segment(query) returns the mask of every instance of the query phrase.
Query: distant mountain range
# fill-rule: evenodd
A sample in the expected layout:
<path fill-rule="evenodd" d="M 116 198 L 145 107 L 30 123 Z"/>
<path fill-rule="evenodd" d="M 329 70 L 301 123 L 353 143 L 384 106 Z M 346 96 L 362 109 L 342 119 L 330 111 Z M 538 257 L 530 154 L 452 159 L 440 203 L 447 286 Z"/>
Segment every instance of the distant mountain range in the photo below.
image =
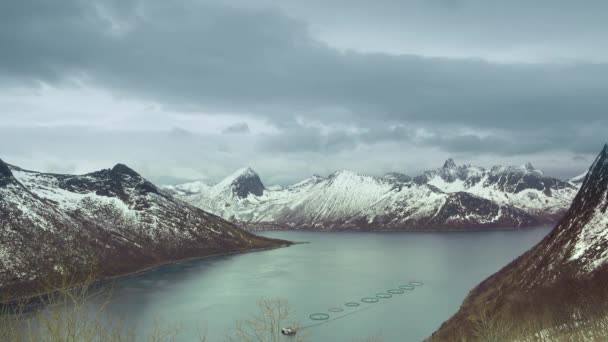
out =
<path fill-rule="evenodd" d="M 269 190 L 263 184 L 258 174 L 250 168 L 241 169 L 213 186 L 198 182 L 163 187 L 169 193 L 191 204 L 239 224 L 251 230 L 267 229 L 348 230 L 450 230 L 528 227 L 551 223 L 559 219 L 568 208 L 578 189 L 577 183 L 546 176 L 530 164 L 519 167 L 507 166 L 496 166 L 489 169 L 468 165 L 458 165 L 450 158 L 441 168 L 427 171 L 415 177 L 399 173 L 389 173 L 382 177 L 367 176 L 346 170 L 335 172 L 327 177 L 315 176 L 281 189 Z"/>
<path fill-rule="evenodd" d="M 481 311 L 495 317 L 497 322 L 503 322 L 503 326 L 507 326 L 507 322 L 514 323 L 514 327 L 518 325 L 530 325 L 536 321 L 537 329 L 545 329 L 545 340 L 563 340 L 551 337 L 551 333 L 559 333 L 563 328 L 562 324 L 573 322 L 575 326 L 585 327 L 595 315 L 600 315 L 599 319 L 605 319 L 608 312 L 608 290 L 606 286 L 608 282 L 608 145 L 606 145 L 583 178 L 581 187 L 570 208 L 554 229 L 538 244 L 495 274 L 486 279 L 471 291 L 458 312 L 434 334 L 432 340 L 443 341 L 454 341 L 456 336 L 466 337 L 469 341 L 479 327 L 477 321 Z M 603 341 L 606 336 L 605 326 L 603 326 Z"/>
<path fill-rule="evenodd" d="M 64 277 L 72 278 L 92 272 L 100 276 L 119 275 L 182 259 L 284 245 L 286 242 L 262 238 L 243 231 L 231 223 L 170 196 L 126 166 L 119 164 L 112 168 L 79 176 L 42 173 L 25 170 L 0 161 L 0 286 L 3 294 L 24 295 L 40 289 L 40 283 Z"/>

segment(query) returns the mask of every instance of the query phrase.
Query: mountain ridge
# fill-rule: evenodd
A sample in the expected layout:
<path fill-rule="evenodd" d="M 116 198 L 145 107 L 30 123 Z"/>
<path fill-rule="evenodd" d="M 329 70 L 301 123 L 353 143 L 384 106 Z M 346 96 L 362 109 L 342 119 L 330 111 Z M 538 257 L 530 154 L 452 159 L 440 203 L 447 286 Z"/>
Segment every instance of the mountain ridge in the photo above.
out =
<path fill-rule="evenodd" d="M 554 222 L 567 208 L 576 191 L 576 185 L 545 176 L 529 163 L 523 166 L 513 167 L 496 166 L 489 170 L 471 165 L 457 165 L 453 159 L 447 159 L 442 168 L 426 171 L 415 177 L 395 172 L 379 177 L 365 175 L 349 170 L 339 170 L 326 177 L 315 176 L 277 190 L 269 190 L 264 187 L 257 173 L 250 169 L 247 173 L 253 174 L 258 188 L 265 189 L 256 193 L 251 191 L 238 193 L 234 189 L 247 188 L 246 182 L 240 187 L 240 177 L 229 176 L 215 185 L 196 193 L 175 193 L 176 186 L 164 187 L 168 191 L 172 191 L 183 200 L 252 229 L 391 230 L 427 229 L 442 230 L 470 225 L 472 229 L 537 226 Z M 436 217 L 444 217 L 444 222 L 437 221 Z M 423 203 L 430 204 L 429 208 L 422 208 Z M 414 192 L 422 196 L 416 199 Z"/>
<path fill-rule="evenodd" d="M 68 276 L 78 276 L 94 267 L 104 277 L 125 274 L 151 266 L 183 259 L 289 245 L 288 242 L 258 237 L 244 231 L 232 223 L 177 199 L 160 189 L 124 164 L 82 175 L 51 174 L 26 170 L 1 162 L 0 169 L 0 241 L 0 287 L 5 292 L 20 295 L 38 291 L 45 280 Z"/>
<path fill-rule="evenodd" d="M 549 314 L 554 316 L 553 328 L 583 314 L 587 314 L 585 307 L 587 298 L 595 298 L 601 302 L 608 294 L 604 285 L 608 279 L 608 187 L 608 144 L 606 144 L 590 168 L 571 206 L 565 215 L 548 235 L 536 245 L 506 266 L 477 285 L 468 295 L 457 313 L 444 323 L 430 339 L 434 341 L 450 340 L 455 336 L 471 337 L 474 333 L 473 321 L 479 311 L 487 311 L 494 315 L 500 315 L 498 319 L 519 322 L 537 320 L 541 316 Z M 532 315 L 525 318 L 524 314 Z"/>

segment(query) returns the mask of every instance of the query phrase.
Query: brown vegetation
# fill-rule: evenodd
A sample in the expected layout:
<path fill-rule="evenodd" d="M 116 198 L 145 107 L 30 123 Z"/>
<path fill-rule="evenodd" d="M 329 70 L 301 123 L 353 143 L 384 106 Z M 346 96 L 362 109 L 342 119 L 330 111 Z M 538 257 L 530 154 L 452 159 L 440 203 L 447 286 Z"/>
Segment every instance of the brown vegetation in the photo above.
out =
<path fill-rule="evenodd" d="M 537 288 L 527 291 L 510 291 L 513 289 L 496 289 L 492 291 L 484 290 L 486 295 L 482 297 L 469 295 L 459 312 L 442 326 L 439 331 L 429 338 L 430 342 L 443 341 L 501 341 L 539 342 L 552 341 L 608 341 L 608 290 L 605 286 L 608 282 L 608 277 L 605 272 L 600 272 L 593 278 L 583 280 L 566 278 L 549 286 Z"/>

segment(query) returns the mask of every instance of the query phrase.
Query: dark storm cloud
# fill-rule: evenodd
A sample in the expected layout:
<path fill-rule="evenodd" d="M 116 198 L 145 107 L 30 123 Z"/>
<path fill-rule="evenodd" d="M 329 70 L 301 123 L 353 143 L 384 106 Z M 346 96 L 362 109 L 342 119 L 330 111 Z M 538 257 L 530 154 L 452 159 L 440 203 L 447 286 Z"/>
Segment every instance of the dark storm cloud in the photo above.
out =
<path fill-rule="evenodd" d="M 450 40 L 492 48 L 495 44 L 536 43 L 563 41 L 577 48 L 576 34 L 600 47 L 606 32 L 605 23 L 598 21 L 605 9 L 605 2 L 574 3 L 520 2 L 451 1 L 373 2 L 286 2 L 275 8 L 241 2 L 185 1 L 181 2 L 127 1 L 102 2 L 73 0 L 63 1 L 26 0 L 0 3 L 0 80 L 12 84 L 35 84 L 40 81 L 56 85 L 76 80 L 104 88 L 122 96 L 155 101 L 166 107 L 190 111 L 244 112 L 277 127 L 279 132 L 260 139 L 259 147 L 290 152 L 339 152 L 359 145 L 396 141 L 435 147 L 451 152 L 491 152 L 505 154 L 526 153 L 565 148 L 579 152 L 595 151 L 606 135 L 587 127 L 607 127 L 608 64 L 590 62 L 505 64 L 472 59 L 429 58 L 413 54 L 399 55 L 336 49 L 314 37 L 307 22 L 325 22 L 321 9 L 337 18 L 337 24 L 346 24 L 356 33 L 384 20 L 387 32 L 397 32 L 404 27 L 396 25 L 401 21 L 413 26 L 403 34 L 419 34 L 421 40 Z M 333 126 L 354 126 L 354 131 L 342 128 L 328 130 L 292 125 L 296 118 Z M 485 133 L 476 134 L 447 130 L 447 126 Z M 422 128 L 430 134 L 421 138 L 414 133 Z M 365 13 L 373 14 L 368 21 L 362 17 Z M 183 136 L 178 129 L 172 135 Z"/>
<path fill-rule="evenodd" d="M 606 35 L 608 29 L 605 24 L 608 2 L 601 0 L 592 0 L 583 2 L 554 0 L 538 0 L 534 1 L 520 0 L 503 1 L 473 0 L 409 0 L 405 1 L 385 0 L 370 1 L 364 0 L 313 0 L 307 1 L 291 0 L 273 1 L 266 1 L 281 7 L 291 15 L 303 18 L 320 29 L 322 35 L 340 44 L 340 38 L 365 50 L 374 49 L 377 43 L 388 43 L 386 48 L 427 55 L 496 57 L 503 60 L 525 57 L 536 59 L 575 59 L 608 60 L 608 46 L 599 43 Z M 232 0 L 238 3 L 246 1 Z"/>

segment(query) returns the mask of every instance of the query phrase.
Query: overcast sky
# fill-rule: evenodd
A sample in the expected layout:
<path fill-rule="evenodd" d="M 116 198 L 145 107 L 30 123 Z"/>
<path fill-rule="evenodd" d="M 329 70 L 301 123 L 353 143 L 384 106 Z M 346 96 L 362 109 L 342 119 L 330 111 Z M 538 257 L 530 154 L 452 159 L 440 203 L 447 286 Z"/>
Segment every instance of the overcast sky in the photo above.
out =
<path fill-rule="evenodd" d="M 326 175 L 341 168 L 376 175 L 396 170 L 414 175 L 424 169 L 439 167 L 450 156 L 458 162 L 482 165 L 532 163 L 548 174 L 564 178 L 583 173 L 608 138 L 608 1 L 511 0 L 507 1 L 469 0 L 322 0 L 186 0 L 174 1 L 17 0 L 0 2 L 0 157 L 7 162 L 42 171 L 83 173 L 125 162 L 157 184 L 199 179 L 212 183 L 242 166 L 254 167 L 267 185 L 290 183 L 314 174 Z"/>

